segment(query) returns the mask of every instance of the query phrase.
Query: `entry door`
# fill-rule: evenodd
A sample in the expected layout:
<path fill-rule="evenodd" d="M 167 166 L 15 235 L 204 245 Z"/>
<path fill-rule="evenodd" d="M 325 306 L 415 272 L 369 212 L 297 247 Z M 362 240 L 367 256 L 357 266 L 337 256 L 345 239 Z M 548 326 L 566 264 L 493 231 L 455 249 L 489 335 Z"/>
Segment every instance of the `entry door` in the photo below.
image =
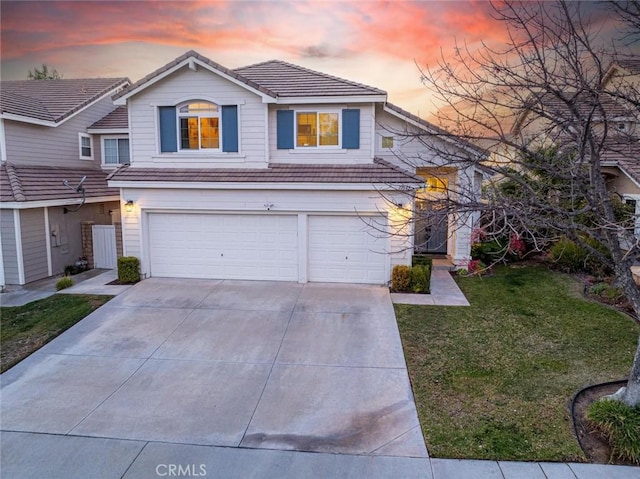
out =
<path fill-rule="evenodd" d="M 448 216 L 446 212 L 436 207 L 428 201 L 416 201 L 416 210 L 417 216 L 415 224 L 415 246 L 414 248 L 417 253 L 447 254 L 448 226 Z"/>

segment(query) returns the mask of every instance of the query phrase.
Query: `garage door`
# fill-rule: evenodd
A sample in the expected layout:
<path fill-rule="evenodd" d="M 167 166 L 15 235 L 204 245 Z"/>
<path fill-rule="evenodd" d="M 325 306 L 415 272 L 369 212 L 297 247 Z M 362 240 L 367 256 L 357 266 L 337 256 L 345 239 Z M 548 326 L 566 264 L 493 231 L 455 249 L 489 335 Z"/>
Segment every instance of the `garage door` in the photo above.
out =
<path fill-rule="evenodd" d="M 148 215 L 149 225 L 149 234 L 151 275 L 158 277 L 179 277 L 229 279 L 281 280 L 298 281 L 297 215 L 270 215 L 180 214 L 152 213 Z"/>
<path fill-rule="evenodd" d="M 309 216 L 308 221 L 309 243 L 309 280 L 321 282 L 340 282 L 382 284 L 388 282 L 388 277 L 386 265 L 389 260 L 389 256 L 385 253 L 388 239 L 374 229 L 386 224 L 383 217 L 370 218 L 366 221 L 358 216 Z"/>

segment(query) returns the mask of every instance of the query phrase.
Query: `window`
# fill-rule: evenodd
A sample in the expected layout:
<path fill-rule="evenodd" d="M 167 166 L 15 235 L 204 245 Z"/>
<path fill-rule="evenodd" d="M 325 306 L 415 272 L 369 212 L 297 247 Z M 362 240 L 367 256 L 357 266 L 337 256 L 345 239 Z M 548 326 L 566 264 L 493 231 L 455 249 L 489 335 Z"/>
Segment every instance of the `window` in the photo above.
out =
<path fill-rule="evenodd" d="M 383 136 L 382 139 L 382 148 L 393 148 L 394 146 L 394 139 L 393 137 Z"/>
<path fill-rule="evenodd" d="M 430 177 L 426 179 L 426 185 L 427 191 L 432 192 L 443 192 L 447 190 L 448 186 L 448 178 Z"/>
<path fill-rule="evenodd" d="M 102 150 L 103 154 L 103 164 L 107 165 L 130 164 L 129 147 L 129 138 L 122 138 L 103 138 L 103 146 Z"/>
<path fill-rule="evenodd" d="M 182 150 L 220 149 L 220 115 L 218 106 L 212 103 L 206 102 L 192 102 L 178 108 L 180 148 Z"/>
<path fill-rule="evenodd" d="M 92 152 L 91 140 L 91 136 L 83 133 L 79 133 L 79 153 L 80 159 L 89 159 L 89 160 L 93 159 Z"/>
<path fill-rule="evenodd" d="M 296 112 L 296 147 L 314 147 L 335 146 L 339 145 L 339 112 Z"/>

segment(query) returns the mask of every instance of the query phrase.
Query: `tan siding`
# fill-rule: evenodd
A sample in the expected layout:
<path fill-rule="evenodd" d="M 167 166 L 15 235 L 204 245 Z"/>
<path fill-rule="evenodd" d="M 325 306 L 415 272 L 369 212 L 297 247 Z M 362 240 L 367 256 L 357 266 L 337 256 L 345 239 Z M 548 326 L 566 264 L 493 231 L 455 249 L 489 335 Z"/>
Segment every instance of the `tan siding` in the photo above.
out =
<path fill-rule="evenodd" d="M 202 68 L 195 72 L 186 67 L 129 99 L 133 153 L 132 163 L 136 166 L 206 167 L 237 166 L 244 164 L 255 167 L 257 163 L 262 164 L 266 162 L 265 153 L 264 114 L 266 107 L 258 96 Z M 171 106 L 189 99 L 208 99 L 220 105 L 239 105 L 239 154 L 232 153 L 204 154 L 188 152 L 159 154 L 159 144 L 158 131 L 157 106 Z M 224 165 L 230 159 L 236 164 Z"/>
<path fill-rule="evenodd" d="M 0 232 L 2 247 L 3 262 L 5 275 L 5 284 L 19 284 L 19 279 L 17 253 L 15 237 L 14 210 L 6 210 L 4 209 L 0 211 Z"/>
<path fill-rule="evenodd" d="M 94 162 L 80 159 L 78 133 L 86 133 L 86 128 L 115 108 L 110 98 L 105 98 L 67 121 L 56 127 L 41 126 L 5 120 L 5 132 L 7 148 L 7 160 L 17 165 L 43 165 L 54 166 L 83 167 L 100 164 L 100 158 L 96 154 L 94 144 Z"/>
<path fill-rule="evenodd" d="M 25 282 L 29 282 L 44 278 L 48 276 L 47 256 L 45 232 L 44 209 L 42 208 L 21 210 L 20 217 L 25 276 Z"/>

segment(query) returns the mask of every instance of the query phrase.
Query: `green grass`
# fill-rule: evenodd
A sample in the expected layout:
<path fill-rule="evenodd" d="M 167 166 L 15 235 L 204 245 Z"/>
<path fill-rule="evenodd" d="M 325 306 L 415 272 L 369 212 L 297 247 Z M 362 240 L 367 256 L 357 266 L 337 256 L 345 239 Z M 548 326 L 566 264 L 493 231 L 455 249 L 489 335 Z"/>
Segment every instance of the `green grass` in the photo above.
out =
<path fill-rule="evenodd" d="M 0 368 L 2 373 L 60 334 L 109 300 L 113 296 L 83 295 L 54 295 L 48 298 L 32 302 L 26 305 L 18 307 L 0 307 Z"/>
<path fill-rule="evenodd" d="M 611 446 L 613 456 L 640 465 L 640 406 L 631 407 L 619 401 L 601 400 L 591 404 L 587 412 L 587 417 L 590 422 L 607 437 L 608 441 Z"/>
<path fill-rule="evenodd" d="M 583 386 L 625 377 L 629 372 L 637 343 L 638 327 L 631 319 L 609 308 L 583 299 L 579 293 L 580 287 L 570 276 L 554 273 L 540 267 L 496 268 L 494 276 L 458 278 L 458 282 L 471 304 L 470 308 L 396 305 L 396 312 L 419 415 L 429 450 L 434 457 L 550 461 L 585 461 L 584 456 L 572 432 L 569 403 L 573 395 Z"/>

